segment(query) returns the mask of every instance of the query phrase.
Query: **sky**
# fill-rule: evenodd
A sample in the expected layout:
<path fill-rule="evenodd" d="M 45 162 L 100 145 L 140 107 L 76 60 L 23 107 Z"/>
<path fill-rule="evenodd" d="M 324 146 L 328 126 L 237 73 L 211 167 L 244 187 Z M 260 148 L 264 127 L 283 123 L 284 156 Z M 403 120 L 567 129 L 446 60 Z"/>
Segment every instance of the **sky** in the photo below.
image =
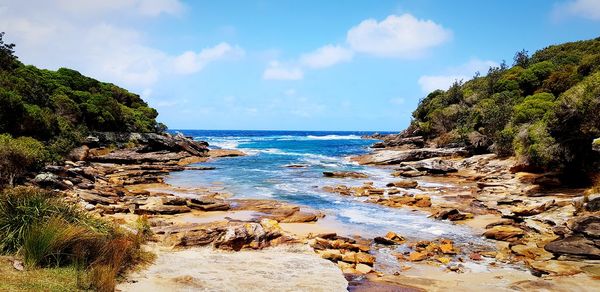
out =
<path fill-rule="evenodd" d="M 395 1 L 320 1 L 248 0 L 240 1 L 122 0 L 87 1 L 83 0 L 0 0 L 0 31 L 6 32 L 5 40 L 16 44 L 16 52 L 23 63 L 54 70 L 65 66 L 102 81 L 111 82 L 139 94 L 160 113 L 158 119 L 172 129 L 318 130 L 349 130 L 400 131 L 408 125 L 419 100 L 435 89 L 446 89 L 455 80 L 467 80 L 477 72 L 485 74 L 488 68 L 505 60 L 510 65 L 515 52 L 525 49 L 531 53 L 552 44 L 600 37 L 600 0 L 452 1 L 417 0 Z"/>

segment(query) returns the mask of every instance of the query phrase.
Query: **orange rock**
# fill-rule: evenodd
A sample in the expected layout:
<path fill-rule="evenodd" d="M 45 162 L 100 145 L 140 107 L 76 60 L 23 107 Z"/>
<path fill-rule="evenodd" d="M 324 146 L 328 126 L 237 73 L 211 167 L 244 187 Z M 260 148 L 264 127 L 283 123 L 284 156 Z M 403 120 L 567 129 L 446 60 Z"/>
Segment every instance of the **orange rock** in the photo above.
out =
<path fill-rule="evenodd" d="M 421 261 L 427 258 L 428 257 L 428 253 L 426 252 L 411 252 L 409 256 L 409 261 Z"/>

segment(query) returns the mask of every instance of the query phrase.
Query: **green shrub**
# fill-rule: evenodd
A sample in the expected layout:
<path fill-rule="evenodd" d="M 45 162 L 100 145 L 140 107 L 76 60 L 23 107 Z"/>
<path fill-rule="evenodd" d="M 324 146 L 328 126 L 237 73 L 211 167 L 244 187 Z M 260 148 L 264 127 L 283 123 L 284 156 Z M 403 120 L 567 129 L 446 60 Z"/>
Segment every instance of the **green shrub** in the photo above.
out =
<path fill-rule="evenodd" d="M 553 109 L 555 97 L 550 93 L 538 93 L 531 96 L 526 97 L 523 102 L 519 104 L 514 107 L 513 120 L 514 124 L 519 124 L 523 123 L 534 122 L 539 120 L 550 111 Z"/>
<path fill-rule="evenodd" d="M 109 225 L 99 219 L 95 218 L 81 210 L 72 204 L 66 203 L 53 192 L 33 187 L 18 187 L 6 189 L 0 194 L 0 252 L 5 253 L 17 252 L 22 245 L 28 232 L 35 226 L 41 222 L 45 222 L 52 218 L 59 217 L 67 222 L 82 226 L 103 233 L 107 233 L 110 229 Z"/>
<path fill-rule="evenodd" d="M 0 134 L 0 184 L 7 183 L 12 186 L 17 178 L 18 180 L 27 171 L 36 169 L 42 166 L 50 157 L 48 152 L 43 144 L 33 138 L 27 137 L 12 138 L 9 134 Z"/>

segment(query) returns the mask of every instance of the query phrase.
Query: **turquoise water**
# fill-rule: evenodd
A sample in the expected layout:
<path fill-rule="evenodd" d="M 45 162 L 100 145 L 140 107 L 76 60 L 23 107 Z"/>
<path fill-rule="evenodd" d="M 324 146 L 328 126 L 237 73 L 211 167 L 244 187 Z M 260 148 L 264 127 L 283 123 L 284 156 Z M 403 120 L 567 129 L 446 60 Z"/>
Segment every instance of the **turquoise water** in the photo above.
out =
<path fill-rule="evenodd" d="M 181 130 L 183 134 L 206 141 L 214 148 L 238 149 L 246 152 L 249 156 L 230 158 L 224 158 L 201 164 L 207 166 L 215 166 L 215 170 L 206 171 L 190 170 L 172 173 L 166 180 L 172 185 L 189 187 L 200 186 L 209 186 L 232 193 L 236 198 L 254 198 L 283 200 L 325 212 L 329 218 L 333 218 L 345 227 L 349 235 L 358 234 L 367 237 L 381 236 L 390 231 L 395 231 L 406 236 L 425 239 L 443 236 L 459 240 L 476 241 L 478 237 L 473 235 L 469 228 L 451 223 L 429 219 L 425 213 L 402 209 L 392 208 L 363 202 L 366 198 L 347 197 L 322 191 L 322 186 L 339 184 L 352 185 L 360 185 L 366 181 L 374 181 L 376 186 L 381 187 L 394 180 L 389 169 L 361 166 L 348 160 L 348 156 L 366 153 L 374 140 L 360 139 L 361 135 L 370 134 L 369 132 L 308 132 L 286 131 L 225 131 Z M 363 172 L 369 175 L 368 180 L 323 178 L 322 171 L 348 171 L 350 170 Z M 305 164 L 306 168 L 286 168 L 291 164 Z"/>

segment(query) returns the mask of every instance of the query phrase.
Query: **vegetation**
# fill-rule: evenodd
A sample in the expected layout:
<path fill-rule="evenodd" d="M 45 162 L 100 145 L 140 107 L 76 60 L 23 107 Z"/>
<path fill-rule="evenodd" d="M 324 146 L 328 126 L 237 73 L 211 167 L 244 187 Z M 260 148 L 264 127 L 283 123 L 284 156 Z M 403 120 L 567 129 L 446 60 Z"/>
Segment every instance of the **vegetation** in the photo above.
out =
<path fill-rule="evenodd" d="M 78 284 L 82 288 L 90 288 L 101 291 L 113 291 L 116 281 L 116 277 L 137 264 L 151 260 L 151 255 L 141 250 L 141 244 L 147 239 L 149 227 L 142 217 L 134 234 L 86 213 L 75 206 L 66 202 L 53 192 L 31 187 L 17 187 L 4 190 L 0 195 L 0 252 L 6 254 L 20 254 L 29 268 L 52 267 L 71 267 L 80 271 Z"/>
<path fill-rule="evenodd" d="M 42 143 L 30 137 L 21 137 L 14 139 L 8 134 L 0 134 L 0 186 L 4 184 L 14 185 L 15 179 L 19 179 L 27 171 L 34 170 L 42 166 L 50 157 L 49 153 Z"/>
<path fill-rule="evenodd" d="M 157 112 L 146 104 L 138 95 L 109 83 L 105 83 L 85 76 L 74 70 L 63 68 L 54 71 L 39 69 L 33 66 L 22 64 L 14 54 L 14 44 L 6 44 L 3 40 L 4 33 L 0 33 L 0 133 L 8 133 L 14 137 L 29 136 L 47 144 L 52 152 L 59 155 L 80 144 L 85 136 L 91 131 L 155 132 L 164 130 L 165 126 L 156 122 Z"/>
<path fill-rule="evenodd" d="M 407 132 L 422 135 L 442 146 L 457 145 L 476 147 L 485 147 L 485 151 L 493 151 L 503 156 L 516 155 L 522 164 L 538 169 L 557 169 L 572 173 L 588 170 L 598 158 L 592 147 L 592 141 L 600 136 L 600 38 L 575 42 L 551 46 L 536 52 L 530 57 L 527 51 L 516 52 L 513 66 L 509 68 L 504 62 L 500 66 L 490 68 L 486 76 L 477 75 L 467 82 L 457 81 L 446 91 L 438 90 L 431 93 L 421 100 L 418 107 L 413 113 L 413 120 Z"/>

